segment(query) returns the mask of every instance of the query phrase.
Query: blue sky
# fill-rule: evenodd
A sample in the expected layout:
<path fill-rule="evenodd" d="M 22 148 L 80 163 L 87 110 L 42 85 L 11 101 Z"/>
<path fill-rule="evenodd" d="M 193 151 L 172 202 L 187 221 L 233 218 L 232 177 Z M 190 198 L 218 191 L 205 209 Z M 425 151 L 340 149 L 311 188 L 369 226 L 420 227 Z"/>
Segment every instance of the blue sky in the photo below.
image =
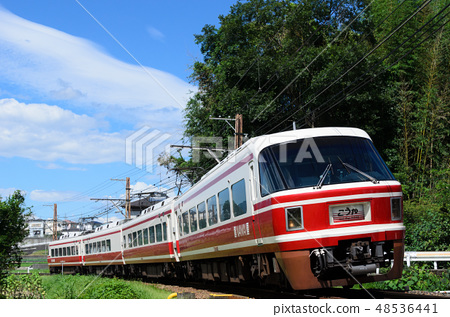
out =
<path fill-rule="evenodd" d="M 160 1 L 146 0 L 119 1 L 57 0 L 0 0 L 0 196 L 6 197 L 17 189 L 25 191 L 27 204 L 37 217 L 48 218 L 53 216 L 52 204 L 57 202 L 59 217 L 76 220 L 81 216 L 89 216 L 100 213 L 105 207 L 103 203 L 90 201 L 91 198 L 119 197 L 125 193 L 125 182 L 109 180 L 130 177 L 133 191 L 152 190 L 152 185 L 167 177 L 166 171 L 156 166 L 138 167 L 134 161 L 126 163 L 126 139 L 132 138 L 133 133 L 145 127 L 145 136 L 153 132 L 158 146 L 146 159 L 154 158 L 170 144 L 177 143 L 183 132 L 182 111 L 189 97 L 197 88 L 189 82 L 190 68 L 194 61 L 203 59 L 199 48 L 194 41 L 194 34 L 199 34 L 205 24 L 218 25 L 218 16 L 227 14 L 235 1 L 177 0 Z M 121 217 L 118 213 L 108 217 Z"/>

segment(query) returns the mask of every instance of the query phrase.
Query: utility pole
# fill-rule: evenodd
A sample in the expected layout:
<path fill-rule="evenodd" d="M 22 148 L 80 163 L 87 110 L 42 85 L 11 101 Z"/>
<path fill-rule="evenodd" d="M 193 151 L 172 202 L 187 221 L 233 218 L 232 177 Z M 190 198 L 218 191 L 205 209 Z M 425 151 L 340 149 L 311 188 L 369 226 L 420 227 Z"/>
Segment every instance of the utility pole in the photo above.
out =
<path fill-rule="evenodd" d="M 239 148 L 242 144 L 243 136 L 243 121 L 242 114 L 236 114 L 235 121 L 235 149 Z"/>
<path fill-rule="evenodd" d="M 244 137 L 243 128 L 243 118 L 242 114 L 236 114 L 235 119 L 227 118 L 215 118 L 211 117 L 208 119 L 213 120 L 223 120 L 234 130 L 235 138 L 235 149 L 239 148 L 243 143 L 243 135 Z M 230 123 L 229 121 L 235 121 L 235 126 L 233 127 Z"/>
<path fill-rule="evenodd" d="M 127 214 L 126 218 L 130 219 L 131 217 L 131 202 L 130 193 L 131 189 L 130 184 L 130 177 L 126 177 L 126 216 Z"/>
<path fill-rule="evenodd" d="M 126 180 L 126 190 L 125 209 L 125 218 L 130 219 L 131 217 L 131 196 L 130 192 L 131 190 L 130 181 L 130 177 L 126 177 L 125 182 Z M 121 200 L 119 199 L 99 199 L 91 198 L 91 200 L 97 200 L 95 201 L 102 200 L 107 200 L 112 201 L 116 208 L 123 214 L 114 202 L 114 200 Z M 110 179 L 113 181 L 124 181 L 124 179 Z"/>
<path fill-rule="evenodd" d="M 55 202 L 54 207 L 53 225 L 53 241 L 57 240 L 57 205 Z"/>

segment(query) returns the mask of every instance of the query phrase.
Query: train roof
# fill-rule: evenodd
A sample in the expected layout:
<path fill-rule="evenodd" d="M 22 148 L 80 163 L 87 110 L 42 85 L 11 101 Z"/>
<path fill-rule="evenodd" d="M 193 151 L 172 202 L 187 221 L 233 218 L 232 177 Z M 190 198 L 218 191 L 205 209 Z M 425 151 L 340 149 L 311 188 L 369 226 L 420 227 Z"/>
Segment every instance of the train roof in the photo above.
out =
<path fill-rule="evenodd" d="M 349 136 L 360 137 L 370 139 L 370 136 L 363 130 L 357 128 L 341 127 L 323 127 L 319 128 L 311 128 L 305 129 L 293 130 L 271 134 L 259 136 L 251 139 L 248 141 L 263 139 L 272 144 L 280 143 L 297 139 L 303 139 L 316 137 L 333 136 Z"/>
<path fill-rule="evenodd" d="M 270 145 L 289 142 L 294 140 L 330 136 L 348 136 L 365 138 L 370 140 L 370 136 L 365 131 L 358 128 L 344 127 L 321 127 L 319 128 L 313 128 L 293 130 L 254 137 L 245 142 L 242 146 L 235 150 L 209 171 L 195 184 L 184 193 L 183 196 L 193 191 L 196 186 L 204 180 L 228 163 L 233 163 L 242 159 L 251 153 L 258 154 L 261 150 Z"/>

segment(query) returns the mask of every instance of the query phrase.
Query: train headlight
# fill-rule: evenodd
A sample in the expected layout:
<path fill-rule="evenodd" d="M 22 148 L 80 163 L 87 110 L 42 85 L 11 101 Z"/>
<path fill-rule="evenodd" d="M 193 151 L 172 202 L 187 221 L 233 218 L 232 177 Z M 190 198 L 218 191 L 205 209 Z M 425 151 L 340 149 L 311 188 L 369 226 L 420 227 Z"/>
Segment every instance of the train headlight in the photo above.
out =
<path fill-rule="evenodd" d="M 394 220 L 401 220 L 402 218 L 402 199 L 401 197 L 397 197 L 395 198 L 391 198 L 391 219 Z"/>
<path fill-rule="evenodd" d="M 303 229 L 303 220 L 302 207 L 290 207 L 292 208 L 287 208 L 285 209 L 286 217 L 286 229 L 287 231 L 298 230 Z"/>

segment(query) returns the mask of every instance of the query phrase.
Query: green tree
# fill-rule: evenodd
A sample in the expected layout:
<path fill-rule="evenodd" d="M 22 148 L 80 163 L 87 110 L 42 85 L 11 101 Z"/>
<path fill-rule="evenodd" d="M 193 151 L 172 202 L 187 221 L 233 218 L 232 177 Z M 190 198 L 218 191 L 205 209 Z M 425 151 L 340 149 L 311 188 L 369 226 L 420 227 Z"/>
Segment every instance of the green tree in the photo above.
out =
<path fill-rule="evenodd" d="M 29 213 L 24 206 L 24 197 L 20 191 L 17 191 L 5 200 L 0 200 L 0 283 L 2 282 L 7 273 L 7 270 L 20 265 L 21 259 L 21 252 L 18 245 L 27 235 L 26 224 L 26 219 Z"/>
<path fill-rule="evenodd" d="M 448 24 L 448 1 L 438 0 L 429 3 L 402 28 L 379 51 L 380 56 L 394 50 L 406 41 L 407 45 L 401 46 L 395 54 L 391 54 L 383 62 L 385 66 L 396 63 L 386 74 L 388 85 L 384 86 L 385 103 L 392 111 L 392 116 L 397 122 L 389 138 L 393 145 L 389 157 L 390 164 L 403 185 L 406 199 L 427 200 L 432 198 L 433 202 L 448 203 L 450 180 L 448 176 L 450 172 L 450 140 L 449 136 L 450 104 L 449 94 L 450 88 L 450 28 Z M 379 18 L 391 11 L 393 17 L 374 32 L 374 36 L 378 41 L 389 34 L 399 22 L 405 19 L 422 5 L 423 1 L 406 1 L 395 10 L 398 4 L 390 0 L 379 0 L 373 6 L 374 17 Z M 406 58 L 398 60 L 399 56 L 410 52 Z"/>
<path fill-rule="evenodd" d="M 364 1 L 345 0 L 340 2 L 332 1 L 297 1 L 251 0 L 244 3 L 239 2 L 233 6 L 228 16 L 220 16 L 220 28 L 207 24 L 200 34 L 195 36 L 205 60 L 195 62 L 193 66 L 192 80 L 199 86 L 199 91 L 188 103 L 185 114 L 186 122 L 185 136 L 200 136 L 223 135 L 225 125 L 209 120 L 209 116 L 234 117 L 237 112 L 243 114 L 245 133 L 254 136 L 266 133 L 272 129 L 276 131 L 291 127 L 293 119 L 308 126 L 321 124 L 320 120 L 327 122 L 330 118 L 314 118 L 314 110 L 326 102 L 330 95 L 339 93 L 350 78 L 360 73 L 365 63 L 360 64 L 347 74 L 343 80 L 328 88 L 325 94 L 318 93 L 327 86 L 330 78 L 338 77 L 343 68 L 356 62 L 359 51 L 360 55 L 370 38 L 361 39 L 361 35 L 368 27 L 365 18 L 355 19 L 364 7 Z M 348 107 L 344 104 L 362 105 L 358 99 L 344 102 L 343 109 Z M 362 45 L 355 45 L 359 39 Z M 343 116 L 347 121 L 353 120 Z"/>
<path fill-rule="evenodd" d="M 372 131 L 381 131 L 394 121 L 382 119 L 388 117 L 374 103 L 380 104 L 380 94 L 369 84 L 351 98 L 345 98 L 341 101 L 339 111 L 326 111 L 334 103 L 352 80 L 365 72 L 371 64 L 370 59 L 356 63 L 372 45 L 373 36 L 362 36 L 368 32 L 370 20 L 362 12 L 369 2 L 356 0 L 328 1 L 310 0 L 306 1 L 251 0 L 233 5 L 228 15 L 219 17 L 220 26 L 206 25 L 200 34 L 194 36 L 204 58 L 193 65 L 191 79 L 200 89 L 188 102 L 185 112 L 185 135 L 187 139 L 197 136 L 232 136 L 233 132 L 224 122 L 209 120 L 209 117 L 234 117 L 239 112 L 244 118 L 244 133 L 253 136 L 281 131 L 292 127 L 292 121 L 296 121 L 298 126 L 322 126 L 326 125 L 357 126 Z M 215 165 L 213 160 L 199 162 L 202 167 Z M 330 104 L 330 96 L 337 96 Z M 353 65 L 351 69 L 344 74 L 344 70 Z M 224 147 L 229 146 L 224 139 Z"/>
<path fill-rule="evenodd" d="M 185 110 L 185 135 L 187 139 L 197 136 L 230 136 L 234 133 L 224 122 L 209 120 L 209 117 L 234 117 L 238 112 L 244 117 L 244 133 L 254 136 L 291 129 L 294 120 L 298 127 L 323 126 L 350 126 L 362 128 L 369 133 L 383 156 L 404 186 L 406 198 L 432 197 L 448 201 L 450 164 L 449 119 L 450 110 L 449 93 L 450 68 L 449 47 L 448 1 L 442 0 L 433 1 L 355 0 L 331 1 L 250 0 L 233 5 L 228 15 L 219 17 L 220 26 L 206 25 L 195 38 L 204 58 L 193 64 L 191 79 L 200 89 L 189 101 Z M 214 161 L 200 161 L 202 167 L 214 166 Z M 185 159 L 182 164 L 196 165 Z"/>

